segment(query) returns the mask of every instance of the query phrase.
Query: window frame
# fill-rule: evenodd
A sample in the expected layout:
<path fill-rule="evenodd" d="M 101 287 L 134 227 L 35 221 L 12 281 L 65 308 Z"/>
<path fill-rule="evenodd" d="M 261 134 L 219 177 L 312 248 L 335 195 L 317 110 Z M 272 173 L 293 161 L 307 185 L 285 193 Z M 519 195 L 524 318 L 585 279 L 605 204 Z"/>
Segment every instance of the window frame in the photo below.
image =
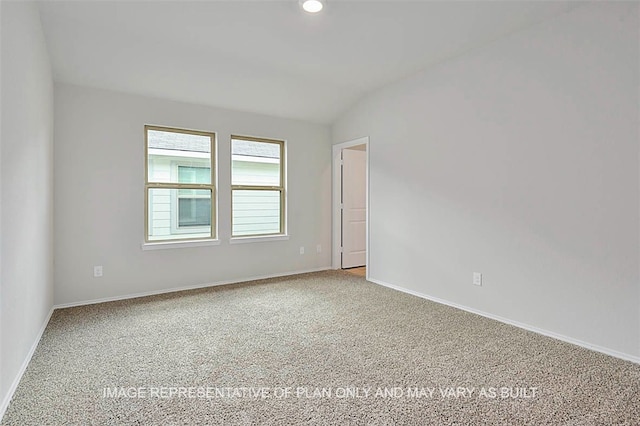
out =
<path fill-rule="evenodd" d="M 230 142 L 230 154 L 231 194 L 230 211 L 231 215 L 230 219 L 231 225 L 231 240 L 236 240 L 273 237 L 286 236 L 286 204 L 285 200 L 286 194 L 285 163 L 285 141 L 283 140 L 249 136 L 231 135 Z M 279 145 L 280 158 L 279 164 L 280 186 L 256 185 L 233 185 L 233 140 L 241 140 L 251 142 L 270 143 Z M 279 231 L 275 233 L 264 233 L 236 235 L 233 234 L 233 219 L 234 215 L 233 200 L 233 192 L 237 190 L 280 191 L 280 216 Z"/>
<path fill-rule="evenodd" d="M 216 240 L 217 236 L 217 225 L 216 208 L 217 202 L 216 183 L 215 179 L 216 173 L 216 132 L 201 131 L 164 126 L 150 125 L 144 125 L 144 160 L 145 164 L 144 169 L 145 178 L 144 193 L 144 240 L 145 244 L 167 243 L 181 243 L 193 241 L 209 241 Z M 149 182 L 149 144 L 148 135 L 150 130 L 186 134 L 209 137 L 210 143 L 210 166 L 211 178 L 209 184 L 188 184 L 176 182 Z M 154 239 L 149 239 L 150 222 L 149 203 L 149 191 L 153 189 L 172 189 L 176 190 L 176 202 L 178 197 L 178 191 L 182 189 L 211 190 L 211 218 L 210 235 L 205 237 L 190 237 L 185 232 L 185 237 Z M 176 220 L 179 220 L 177 206 L 176 204 Z M 171 227 L 173 228 L 173 220 L 171 219 Z"/>

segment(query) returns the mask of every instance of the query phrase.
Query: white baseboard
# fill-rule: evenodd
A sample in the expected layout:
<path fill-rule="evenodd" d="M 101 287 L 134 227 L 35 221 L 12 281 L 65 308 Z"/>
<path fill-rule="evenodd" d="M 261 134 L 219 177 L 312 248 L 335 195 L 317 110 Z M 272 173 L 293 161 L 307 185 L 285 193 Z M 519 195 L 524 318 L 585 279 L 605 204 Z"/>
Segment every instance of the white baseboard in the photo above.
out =
<path fill-rule="evenodd" d="M 0 406 L 0 421 L 1 421 L 7 409 L 14 394 L 23 375 L 27 368 L 45 330 L 49 322 L 55 308 L 52 307 L 49 312 L 38 333 L 33 343 L 22 364 Z"/>
<path fill-rule="evenodd" d="M 372 278 L 367 278 L 367 280 L 373 283 L 435 302 L 475 314 L 539 334 L 595 351 L 621 359 L 640 364 L 640 357 L 624 353 L 604 347 L 586 342 L 526 324 L 488 313 L 432 296 L 391 284 Z"/>
<path fill-rule="evenodd" d="M 330 266 L 311 269 L 271 274 L 251 277 L 247 277 L 229 280 L 200 284 L 190 286 L 180 287 L 136 293 L 88 300 L 54 305 L 54 309 L 58 309 L 81 306 L 129 299 L 157 295 L 217 286 L 233 284 L 264 279 L 275 278 L 301 274 L 331 270 Z"/>

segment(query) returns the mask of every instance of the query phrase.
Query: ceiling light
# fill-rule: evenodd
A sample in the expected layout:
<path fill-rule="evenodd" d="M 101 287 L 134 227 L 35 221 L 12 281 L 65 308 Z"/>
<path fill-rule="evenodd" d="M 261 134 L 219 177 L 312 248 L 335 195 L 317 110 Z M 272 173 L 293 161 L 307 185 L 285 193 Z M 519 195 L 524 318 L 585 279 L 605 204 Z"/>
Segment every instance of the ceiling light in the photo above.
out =
<path fill-rule="evenodd" d="M 300 3 L 303 9 L 307 12 L 311 13 L 315 13 L 320 12 L 323 8 L 325 4 L 325 0 L 300 0 Z"/>

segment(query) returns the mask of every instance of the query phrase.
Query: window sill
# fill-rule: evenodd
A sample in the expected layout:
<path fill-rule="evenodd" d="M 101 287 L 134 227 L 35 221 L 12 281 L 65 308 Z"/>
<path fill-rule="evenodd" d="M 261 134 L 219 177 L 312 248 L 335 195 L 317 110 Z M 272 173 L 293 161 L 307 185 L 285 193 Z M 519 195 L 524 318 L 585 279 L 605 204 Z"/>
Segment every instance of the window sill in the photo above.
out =
<path fill-rule="evenodd" d="M 289 240 L 289 236 L 285 234 L 280 234 L 278 235 L 255 236 L 247 237 L 234 237 L 229 240 L 230 244 L 251 243 L 272 241 Z"/>
<path fill-rule="evenodd" d="M 215 246 L 220 245 L 220 240 L 216 239 L 207 239 L 205 240 L 194 240 L 172 241 L 146 242 L 141 245 L 143 251 L 150 250 L 172 249 L 177 248 L 185 248 L 207 246 Z"/>

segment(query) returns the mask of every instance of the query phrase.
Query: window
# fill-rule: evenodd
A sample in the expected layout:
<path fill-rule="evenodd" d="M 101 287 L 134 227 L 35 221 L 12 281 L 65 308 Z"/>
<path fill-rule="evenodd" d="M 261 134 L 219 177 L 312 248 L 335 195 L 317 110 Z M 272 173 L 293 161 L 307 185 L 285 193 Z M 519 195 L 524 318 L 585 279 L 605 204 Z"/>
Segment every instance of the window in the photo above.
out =
<path fill-rule="evenodd" d="M 284 176 L 284 141 L 236 136 L 232 136 L 231 144 L 232 156 L 232 237 L 242 237 L 284 234 L 284 207 L 285 203 Z"/>
<path fill-rule="evenodd" d="M 215 133 L 211 133 L 151 126 L 145 126 L 145 138 L 147 162 L 145 184 L 145 226 L 146 242 L 166 241 L 186 239 L 211 239 L 215 237 L 215 200 L 214 171 L 212 167 L 214 160 Z"/>

